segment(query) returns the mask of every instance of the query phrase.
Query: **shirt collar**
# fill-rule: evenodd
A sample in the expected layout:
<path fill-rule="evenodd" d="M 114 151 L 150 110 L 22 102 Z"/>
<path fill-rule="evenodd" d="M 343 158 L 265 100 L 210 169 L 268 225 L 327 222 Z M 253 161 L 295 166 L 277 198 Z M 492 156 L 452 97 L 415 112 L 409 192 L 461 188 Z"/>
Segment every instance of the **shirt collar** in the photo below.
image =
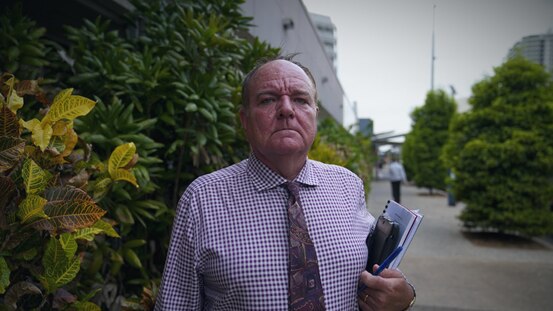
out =
<path fill-rule="evenodd" d="M 264 164 L 252 153 L 249 158 L 247 171 L 257 191 L 261 191 L 271 189 L 281 185 L 287 181 L 284 177 L 273 171 Z M 313 168 L 313 163 L 308 158 L 304 166 L 294 181 L 295 181 L 306 186 L 317 186 L 319 182 Z"/>

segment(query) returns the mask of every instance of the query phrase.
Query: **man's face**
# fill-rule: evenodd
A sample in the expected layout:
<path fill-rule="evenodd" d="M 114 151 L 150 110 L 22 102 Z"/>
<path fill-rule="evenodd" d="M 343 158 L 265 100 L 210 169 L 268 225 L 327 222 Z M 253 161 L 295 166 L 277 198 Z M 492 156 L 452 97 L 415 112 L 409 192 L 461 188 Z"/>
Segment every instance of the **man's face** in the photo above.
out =
<path fill-rule="evenodd" d="M 280 157 L 293 155 L 298 156 L 306 156 L 316 134 L 318 108 L 315 101 L 315 88 L 306 73 L 299 66 L 284 60 L 275 60 L 264 65 L 255 73 L 250 82 L 248 98 L 249 104 L 247 108 L 243 109 L 240 113 L 241 122 L 249 142 L 256 156 L 263 160 L 271 162 Z"/>

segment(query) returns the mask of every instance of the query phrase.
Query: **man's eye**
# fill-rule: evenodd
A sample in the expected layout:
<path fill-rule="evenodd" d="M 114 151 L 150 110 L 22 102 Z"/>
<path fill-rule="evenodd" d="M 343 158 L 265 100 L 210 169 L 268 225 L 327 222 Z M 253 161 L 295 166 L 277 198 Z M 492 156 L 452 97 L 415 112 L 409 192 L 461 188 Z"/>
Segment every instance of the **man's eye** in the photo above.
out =
<path fill-rule="evenodd" d="M 261 104 L 269 104 L 274 102 L 276 100 L 273 98 L 265 98 L 261 100 L 260 103 Z"/>
<path fill-rule="evenodd" d="M 303 98 L 295 98 L 294 101 L 295 103 L 305 105 L 305 104 L 309 104 L 309 102 Z"/>

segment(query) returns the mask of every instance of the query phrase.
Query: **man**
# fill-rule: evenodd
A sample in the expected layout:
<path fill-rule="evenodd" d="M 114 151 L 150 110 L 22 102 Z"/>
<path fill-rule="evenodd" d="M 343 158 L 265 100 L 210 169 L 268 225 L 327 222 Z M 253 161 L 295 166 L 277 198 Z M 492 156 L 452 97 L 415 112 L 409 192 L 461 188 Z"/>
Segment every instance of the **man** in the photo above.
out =
<path fill-rule="evenodd" d="M 407 180 L 405 171 L 403 165 L 399 162 L 397 154 L 392 157 L 392 162 L 389 167 L 389 176 L 392 190 L 392 194 L 394 201 L 400 203 L 401 191 L 401 184 Z"/>
<path fill-rule="evenodd" d="M 366 210 L 362 181 L 356 175 L 341 167 L 325 164 L 307 159 L 307 153 L 316 135 L 317 99 L 315 82 L 308 69 L 288 59 L 281 58 L 263 62 L 247 75 L 243 83 L 243 106 L 240 112 L 240 119 L 252 151 L 248 159 L 226 168 L 198 178 L 188 187 L 179 202 L 167 260 L 155 310 L 290 310 L 295 310 L 298 305 L 310 306 L 315 310 L 355 310 L 359 307 L 363 310 L 404 310 L 413 299 L 414 291 L 398 270 L 386 270 L 378 277 L 363 271 L 367 258 L 365 240 L 375 219 Z M 288 214 L 295 205 L 303 210 L 307 232 L 303 232 L 314 248 L 303 254 L 309 263 L 315 268 L 309 275 L 289 277 L 291 262 L 299 258 L 290 256 L 291 236 L 296 236 L 289 229 L 289 222 L 297 222 Z M 291 283 L 306 285 L 299 288 L 300 292 L 310 296 L 313 288 L 322 290 L 321 296 L 304 303 L 296 289 L 289 289 Z M 299 187 L 299 198 L 291 200 L 293 191 L 285 188 L 291 181 Z M 362 282 L 367 288 L 357 293 L 358 282 Z"/>

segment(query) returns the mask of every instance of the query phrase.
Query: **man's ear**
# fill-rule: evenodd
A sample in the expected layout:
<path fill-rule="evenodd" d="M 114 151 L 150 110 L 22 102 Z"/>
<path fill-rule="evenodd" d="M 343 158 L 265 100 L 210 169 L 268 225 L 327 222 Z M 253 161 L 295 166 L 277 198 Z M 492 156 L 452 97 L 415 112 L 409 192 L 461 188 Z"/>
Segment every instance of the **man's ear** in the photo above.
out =
<path fill-rule="evenodd" d="M 247 131 L 247 112 L 244 108 L 240 108 L 239 114 L 242 127 L 245 130 L 243 131 Z"/>

